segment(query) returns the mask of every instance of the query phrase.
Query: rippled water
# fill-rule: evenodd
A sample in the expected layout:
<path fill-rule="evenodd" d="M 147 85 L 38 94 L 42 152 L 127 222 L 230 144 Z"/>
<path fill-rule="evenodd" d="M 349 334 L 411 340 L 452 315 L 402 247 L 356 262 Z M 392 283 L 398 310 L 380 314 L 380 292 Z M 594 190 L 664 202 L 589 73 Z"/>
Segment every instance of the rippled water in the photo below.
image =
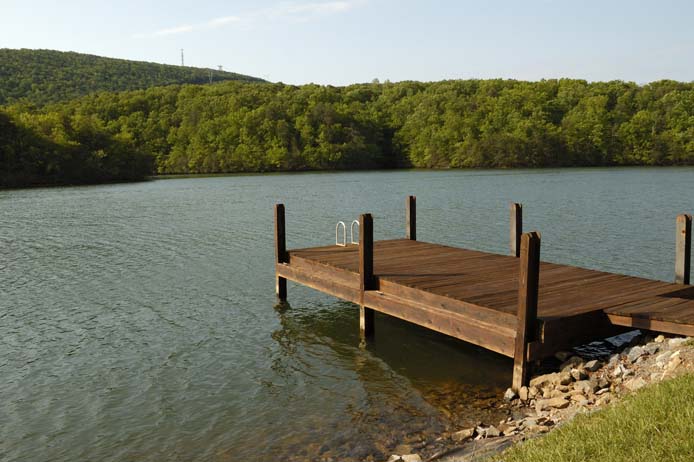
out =
<path fill-rule="evenodd" d="M 672 279 L 675 215 L 694 209 L 694 169 L 640 169 L 509 171 L 418 171 L 240 176 L 161 180 L 135 184 L 8 191 L 0 192 L 0 459 L 6 461 L 161 461 L 238 461 L 356 459 L 387 454 L 400 442 L 490 415 L 480 397 L 493 399 L 510 382 L 510 361 L 497 355 L 390 318 L 377 317 L 377 341 L 365 350 L 359 348 L 357 307 L 290 283 L 289 308 L 275 309 L 273 266 L 272 205 L 280 200 L 286 204 L 288 247 L 331 244 L 336 220 L 352 220 L 362 212 L 374 213 L 376 239 L 402 237 L 405 194 L 417 194 L 419 239 L 502 253 L 507 252 L 509 200 L 524 202 L 526 227 L 543 231 L 543 259 L 666 280 Z"/>

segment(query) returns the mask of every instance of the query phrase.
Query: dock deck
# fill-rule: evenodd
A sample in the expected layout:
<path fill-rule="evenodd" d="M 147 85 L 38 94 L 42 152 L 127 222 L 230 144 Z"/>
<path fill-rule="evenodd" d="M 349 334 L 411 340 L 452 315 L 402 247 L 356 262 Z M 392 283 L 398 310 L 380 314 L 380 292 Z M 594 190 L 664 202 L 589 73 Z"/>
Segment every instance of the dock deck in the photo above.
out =
<path fill-rule="evenodd" d="M 414 201 L 408 198 L 407 234 L 411 238 L 373 242 L 371 216 L 361 216 L 360 244 L 336 245 L 287 251 L 284 247 L 284 210 L 280 208 L 276 270 L 279 298 L 286 298 L 286 279 L 360 305 L 362 334 L 365 339 L 373 335 L 373 309 L 486 348 L 515 359 L 514 388 L 528 382 L 530 363 L 562 349 L 619 333 L 626 328 L 637 328 L 673 334 L 694 335 L 694 287 L 539 261 L 539 233 L 529 233 L 521 237 L 519 207 L 512 211 L 512 257 L 413 240 L 415 234 Z M 685 216 L 682 236 L 677 245 L 685 251 L 691 252 L 691 217 Z M 689 259 L 683 256 L 676 259 L 682 273 L 677 279 L 689 281 Z"/>

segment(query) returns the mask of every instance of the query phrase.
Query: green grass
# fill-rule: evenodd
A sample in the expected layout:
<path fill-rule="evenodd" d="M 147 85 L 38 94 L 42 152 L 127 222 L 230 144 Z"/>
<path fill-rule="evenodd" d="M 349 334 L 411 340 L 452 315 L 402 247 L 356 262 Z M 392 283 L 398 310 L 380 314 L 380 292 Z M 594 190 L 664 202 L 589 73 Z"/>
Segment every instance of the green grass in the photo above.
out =
<path fill-rule="evenodd" d="M 598 461 L 603 462 L 694 461 L 694 375 L 688 374 L 672 380 L 648 387 L 616 404 L 606 409 L 589 414 L 577 416 L 574 420 L 542 437 L 527 442 L 510 449 L 494 460 L 509 462 L 521 462 Z"/>

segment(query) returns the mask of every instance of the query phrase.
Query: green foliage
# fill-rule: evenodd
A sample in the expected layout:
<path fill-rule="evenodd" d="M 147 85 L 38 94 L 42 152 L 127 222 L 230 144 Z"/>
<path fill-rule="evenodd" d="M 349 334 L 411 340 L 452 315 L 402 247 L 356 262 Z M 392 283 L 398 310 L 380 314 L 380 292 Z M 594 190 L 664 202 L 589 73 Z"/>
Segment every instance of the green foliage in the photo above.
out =
<path fill-rule="evenodd" d="M 140 150 L 130 138 L 121 134 L 113 135 L 106 131 L 101 121 L 95 117 L 77 115 L 72 117 L 57 113 L 50 113 L 38 115 L 20 114 L 15 118 L 4 112 L 0 113 L 0 187 L 14 187 L 30 185 L 96 183 L 115 181 L 140 180 L 149 175 L 153 167 L 152 158 Z"/>
<path fill-rule="evenodd" d="M 125 145 L 154 159 L 154 173 L 213 173 L 409 167 L 428 168 L 488 168 L 635 165 L 675 165 L 694 164 L 694 83 L 656 82 L 643 86 L 618 81 L 593 83 L 567 79 L 530 82 L 507 80 L 475 80 L 428 83 L 411 82 L 358 84 L 345 87 L 228 82 L 211 85 L 173 85 L 119 93 L 100 93 L 39 108 L 20 103 L 4 108 L 21 125 L 62 146 L 76 143 L 83 148 L 95 149 L 89 135 L 116 143 L 100 149 L 120 149 Z M 86 141 L 79 133 L 88 134 Z"/>
<path fill-rule="evenodd" d="M 39 105 L 54 102 L 63 101 L 100 91 L 118 91 L 142 89 L 154 86 L 189 83 L 194 84 L 208 83 L 210 78 L 210 69 L 204 69 L 107 58 L 79 53 L 48 50 L 10 49 L 0 49 L 0 105 L 23 101 Z M 237 80 L 251 82 L 259 79 L 234 73 L 214 70 L 212 74 L 213 81 Z"/>

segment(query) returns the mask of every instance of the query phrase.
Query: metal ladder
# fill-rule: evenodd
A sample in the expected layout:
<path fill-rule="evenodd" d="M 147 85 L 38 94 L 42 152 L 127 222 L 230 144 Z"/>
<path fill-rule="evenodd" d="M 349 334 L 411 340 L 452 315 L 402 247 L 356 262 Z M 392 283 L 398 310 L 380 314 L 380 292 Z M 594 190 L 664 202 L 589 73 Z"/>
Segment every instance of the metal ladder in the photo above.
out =
<path fill-rule="evenodd" d="M 335 231 L 335 242 L 337 246 L 347 247 L 346 230 L 346 225 L 344 221 L 340 221 L 336 224 Z M 359 228 L 360 224 L 358 220 L 353 220 L 350 227 L 350 245 L 359 245 L 359 242 L 354 240 L 354 230 L 355 224 Z M 342 236 L 342 242 L 340 242 L 339 237 L 339 231 L 341 227 L 343 231 Z"/>

